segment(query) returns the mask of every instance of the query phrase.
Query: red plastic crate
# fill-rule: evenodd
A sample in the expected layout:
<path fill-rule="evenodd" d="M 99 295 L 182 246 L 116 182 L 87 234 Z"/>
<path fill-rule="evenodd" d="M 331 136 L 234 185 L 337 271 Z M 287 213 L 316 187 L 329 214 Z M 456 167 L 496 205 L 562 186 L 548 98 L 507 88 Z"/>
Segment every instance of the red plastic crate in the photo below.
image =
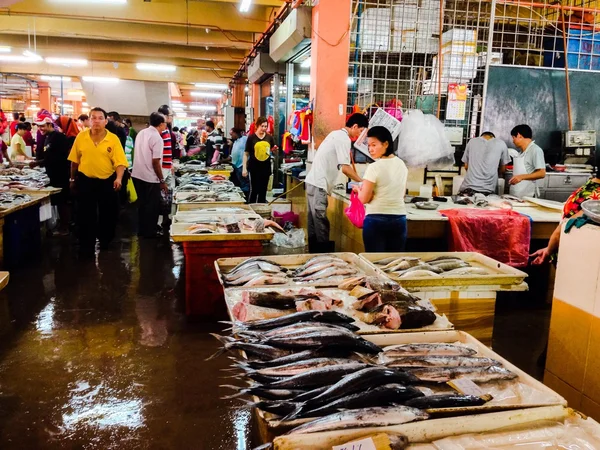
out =
<path fill-rule="evenodd" d="M 261 255 L 263 250 L 262 241 L 257 240 L 249 241 L 223 241 L 201 242 L 184 242 L 183 246 L 185 258 L 186 288 L 186 315 L 218 318 L 225 307 L 223 289 L 218 279 L 214 264 L 216 259 L 231 257 L 248 257 Z"/>

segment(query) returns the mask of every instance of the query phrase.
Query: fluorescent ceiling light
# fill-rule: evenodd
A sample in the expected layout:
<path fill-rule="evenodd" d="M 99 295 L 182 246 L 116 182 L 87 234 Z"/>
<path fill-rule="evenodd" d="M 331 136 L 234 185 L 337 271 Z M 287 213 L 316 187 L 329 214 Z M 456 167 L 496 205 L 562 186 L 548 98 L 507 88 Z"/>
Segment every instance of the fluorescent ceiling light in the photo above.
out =
<path fill-rule="evenodd" d="M 309 57 L 301 63 L 301 67 L 304 68 L 310 68 L 311 66 L 311 58 Z"/>
<path fill-rule="evenodd" d="M 202 83 L 196 83 L 195 86 L 196 88 L 203 89 L 221 90 L 225 90 L 229 89 L 227 84 L 222 84 Z"/>
<path fill-rule="evenodd" d="M 61 81 L 61 78 L 63 82 L 70 82 L 72 78 L 68 77 L 54 76 L 43 75 L 39 78 L 43 81 Z"/>
<path fill-rule="evenodd" d="M 200 97 L 217 99 L 222 97 L 222 94 L 216 93 L 202 92 L 192 91 L 191 94 L 191 96 Z"/>
<path fill-rule="evenodd" d="M 184 112 L 184 108 L 182 107 L 173 107 L 173 109 L 172 107 L 173 111 L 178 112 Z"/>
<path fill-rule="evenodd" d="M 44 59 L 48 64 L 52 64 L 70 66 L 78 66 L 80 67 L 87 66 L 88 62 L 86 59 L 69 58 L 55 57 L 48 57 Z"/>
<path fill-rule="evenodd" d="M 119 82 L 119 78 L 107 77 L 87 76 L 83 76 L 82 79 L 87 82 L 108 83 L 114 84 Z"/>
<path fill-rule="evenodd" d="M 11 51 L 11 47 L 5 46 L 0 46 L 0 53 L 10 53 Z"/>
<path fill-rule="evenodd" d="M 0 61 L 18 63 L 37 63 L 39 60 L 33 58 L 28 56 L 20 55 L 8 55 L 0 54 Z"/>
<path fill-rule="evenodd" d="M 24 56 L 29 58 L 35 61 L 42 61 L 43 59 L 42 57 L 36 54 L 36 53 L 29 50 L 25 50 L 23 53 Z"/>
<path fill-rule="evenodd" d="M 199 111 L 215 111 L 216 109 L 216 107 L 215 106 L 205 105 L 190 105 L 189 109 Z"/>
<path fill-rule="evenodd" d="M 89 107 L 89 104 L 87 102 L 83 102 L 82 105 L 82 106 L 87 107 Z"/>
<path fill-rule="evenodd" d="M 239 7 L 239 11 L 242 12 L 247 12 L 249 11 L 252 0 L 241 0 L 240 6 Z"/>
<path fill-rule="evenodd" d="M 183 118 L 187 117 L 187 113 L 183 112 L 176 112 L 176 117 L 183 117 Z"/>
<path fill-rule="evenodd" d="M 176 70 L 176 66 L 172 65 L 159 64 L 143 63 L 137 63 L 135 67 L 139 70 L 146 71 L 169 72 L 175 72 Z"/>

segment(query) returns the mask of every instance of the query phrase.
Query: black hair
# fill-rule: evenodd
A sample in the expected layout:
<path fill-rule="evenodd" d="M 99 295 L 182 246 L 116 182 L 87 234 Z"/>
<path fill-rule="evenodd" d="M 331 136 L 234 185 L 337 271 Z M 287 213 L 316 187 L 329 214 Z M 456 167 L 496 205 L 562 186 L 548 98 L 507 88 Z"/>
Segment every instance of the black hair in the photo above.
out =
<path fill-rule="evenodd" d="M 90 111 L 90 117 L 92 112 L 102 112 L 104 116 L 105 120 L 108 116 L 105 110 L 99 107 L 93 107 Z"/>
<path fill-rule="evenodd" d="M 356 125 L 360 128 L 364 128 L 368 127 L 369 123 L 367 117 L 364 115 L 360 113 L 353 113 L 348 119 L 345 126 L 349 128 L 350 128 L 355 125 Z"/>
<path fill-rule="evenodd" d="M 85 114 L 81 114 L 80 116 L 79 114 L 78 120 L 83 122 L 84 121 L 89 120 L 89 116 Z"/>
<path fill-rule="evenodd" d="M 209 127 L 214 130 L 215 129 L 215 125 L 213 121 L 209 120 L 206 123 L 206 127 Z"/>
<path fill-rule="evenodd" d="M 388 143 L 388 147 L 386 149 L 384 156 L 388 156 L 394 153 L 394 144 L 392 136 L 390 132 L 386 127 L 380 126 L 376 126 L 369 129 L 367 133 L 367 137 L 371 137 L 376 139 L 382 143 Z"/>
<path fill-rule="evenodd" d="M 528 139 L 532 139 L 533 135 L 532 130 L 529 126 L 525 124 L 521 124 L 514 127 L 511 131 L 511 136 L 515 137 L 519 134 L 524 138 Z"/>
<path fill-rule="evenodd" d="M 166 116 L 173 115 L 171 110 L 169 106 L 165 104 L 166 105 L 162 105 L 158 108 L 158 112 Z"/>
<path fill-rule="evenodd" d="M 17 132 L 19 130 L 27 130 L 27 126 L 25 122 L 21 122 L 17 124 L 16 128 Z"/>
<path fill-rule="evenodd" d="M 173 131 L 175 132 L 179 132 L 180 131 L 178 127 L 173 127 Z"/>
<path fill-rule="evenodd" d="M 262 124 L 267 122 L 267 118 L 263 116 L 261 116 L 257 118 L 255 123 L 256 127 L 258 127 L 262 125 Z"/>
<path fill-rule="evenodd" d="M 120 122 L 122 121 L 121 117 L 119 113 L 115 111 L 110 111 L 107 116 L 108 117 L 112 117 L 114 121 Z"/>
<path fill-rule="evenodd" d="M 124 120 L 124 121 L 127 125 L 131 127 L 132 125 L 131 119 L 127 118 L 125 119 Z"/>
<path fill-rule="evenodd" d="M 491 138 L 495 138 L 496 137 L 493 132 L 488 131 L 486 131 L 481 134 L 481 137 L 490 136 Z"/>
<path fill-rule="evenodd" d="M 152 112 L 149 118 L 149 124 L 154 127 L 157 127 L 166 122 L 166 119 L 164 115 L 160 113 L 156 112 Z"/>
<path fill-rule="evenodd" d="M 26 122 L 26 118 L 24 116 L 20 116 L 19 121 L 22 122 Z"/>
<path fill-rule="evenodd" d="M 26 126 L 28 131 L 30 131 L 32 128 L 32 124 L 30 122 L 26 121 L 27 122 L 24 122 Z"/>
<path fill-rule="evenodd" d="M 13 119 L 14 120 L 19 120 L 19 118 L 20 114 L 18 112 L 14 112 L 12 113 Z"/>

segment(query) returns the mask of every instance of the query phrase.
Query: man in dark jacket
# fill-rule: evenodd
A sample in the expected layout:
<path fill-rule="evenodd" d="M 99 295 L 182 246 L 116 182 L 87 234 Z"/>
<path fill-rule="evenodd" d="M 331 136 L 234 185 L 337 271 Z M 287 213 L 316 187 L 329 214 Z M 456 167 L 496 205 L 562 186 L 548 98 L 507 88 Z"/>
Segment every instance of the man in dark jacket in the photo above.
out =
<path fill-rule="evenodd" d="M 113 133 L 117 135 L 124 149 L 126 145 L 127 134 L 124 128 L 123 122 L 119 113 L 115 111 L 108 112 L 108 124 L 106 125 L 106 129 Z"/>
<path fill-rule="evenodd" d="M 41 166 L 46 168 L 46 172 L 50 180 L 50 185 L 55 188 L 61 188 L 60 192 L 51 196 L 52 205 L 57 206 L 60 221 L 58 230 L 56 234 L 61 236 L 69 234 L 70 212 L 69 200 L 70 198 L 69 181 L 70 175 L 70 164 L 68 157 L 71 146 L 66 136 L 62 133 L 55 130 L 54 124 L 51 118 L 47 117 L 40 122 L 36 122 L 38 128 L 45 136 L 43 148 L 39 148 L 36 156 L 37 160 L 30 163 L 30 167 Z"/>

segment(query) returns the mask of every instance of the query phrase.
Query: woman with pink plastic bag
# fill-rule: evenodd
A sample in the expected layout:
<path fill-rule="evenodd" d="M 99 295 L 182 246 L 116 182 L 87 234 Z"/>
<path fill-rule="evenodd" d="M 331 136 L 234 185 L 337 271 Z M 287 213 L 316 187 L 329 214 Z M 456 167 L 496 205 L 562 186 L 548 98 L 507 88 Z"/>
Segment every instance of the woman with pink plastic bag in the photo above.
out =
<path fill-rule="evenodd" d="M 366 214 L 363 225 L 363 239 L 366 252 L 399 252 L 404 251 L 407 235 L 406 208 L 404 202 L 408 171 L 404 162 L 395 155 L 393 139 L 386 127 L 376 126 L 367 131 L 369 153 L 375 162 L 369 165 L 363 177 L 363 181 L 361 187 L 355 187 L 359 200 L 366 205 Z"/>

